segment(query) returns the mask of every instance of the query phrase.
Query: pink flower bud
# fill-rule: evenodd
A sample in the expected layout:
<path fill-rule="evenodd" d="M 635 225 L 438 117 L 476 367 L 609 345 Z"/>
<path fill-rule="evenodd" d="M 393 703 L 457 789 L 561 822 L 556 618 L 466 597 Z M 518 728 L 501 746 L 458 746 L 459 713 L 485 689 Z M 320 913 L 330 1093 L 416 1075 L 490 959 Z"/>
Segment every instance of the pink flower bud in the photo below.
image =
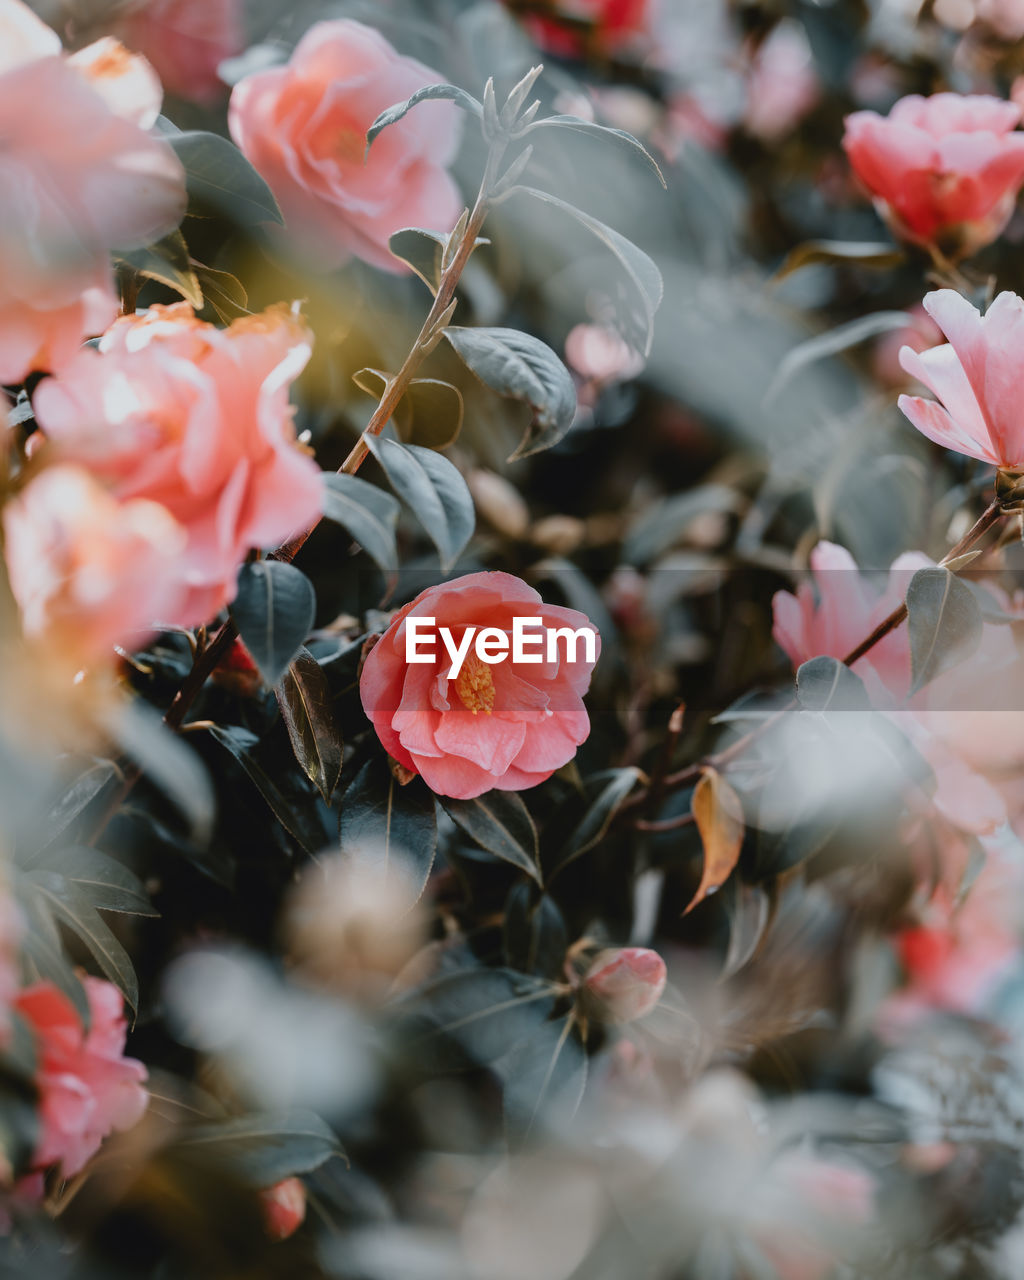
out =
<path fill-rule="evenodd" d="M 304 1220 L 306 1211 L 306 1195 L 303 1183 L 296 1177 L 290 1177 L 261 1192 L 260 1199 L 267 1234 L 276 1241 L 287 1239 L 299 1228 Z"/>
<path fill-rule="evenodd" d="M 657 952 L 646 948 L 629 947 L 604 949 L 595 958 L 584 976 L 583 987 L 598 1011 L 609 1021 L 630 1022 L 646 1015 L 657 1005 L 664 991 L 667 975 L 665 962 Z"/>

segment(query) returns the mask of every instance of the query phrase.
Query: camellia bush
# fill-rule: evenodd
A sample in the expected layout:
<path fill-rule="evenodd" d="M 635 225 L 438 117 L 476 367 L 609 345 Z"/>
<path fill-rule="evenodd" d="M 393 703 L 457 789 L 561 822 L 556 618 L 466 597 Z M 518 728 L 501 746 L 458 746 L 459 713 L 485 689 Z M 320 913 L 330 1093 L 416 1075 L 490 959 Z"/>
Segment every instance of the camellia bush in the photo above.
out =
<path fill-rule="evenodd" d="M 0 1275 L 22 1280 L 1016 1280 L 1024 1274 L 1024 577 L 1024 13 L 1014 0 L 293 0 L 0 0 L 0 399 L 7 419 L 0 485 Z"/>

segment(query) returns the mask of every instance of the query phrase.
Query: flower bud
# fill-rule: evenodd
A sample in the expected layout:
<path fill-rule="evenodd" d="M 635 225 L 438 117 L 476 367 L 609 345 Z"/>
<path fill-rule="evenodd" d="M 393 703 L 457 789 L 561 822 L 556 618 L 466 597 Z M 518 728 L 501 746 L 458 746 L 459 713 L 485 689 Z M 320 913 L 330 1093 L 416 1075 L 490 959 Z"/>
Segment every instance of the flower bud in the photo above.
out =
<path fill-rule="evenodd" d="M 646 948 L 629 947 L 605 949 L 597 955 L 584 975 L 583 990 L 594 1013 L 605 1020 L 624 1023 L 643 1017 L 654 1009 L 663 994 L 667 977 L 665 962 L 657 952 Z"/>
<path fill-rule="evenodd" d="M 296 1177 L 289 1177 L 260 1193 L 260 1201 L 267 1233 L 273 1240 L 282 1241 L 294 1234 L 304 1220 L 306 1211 L 306 1195 L 303 1183 Z"/>

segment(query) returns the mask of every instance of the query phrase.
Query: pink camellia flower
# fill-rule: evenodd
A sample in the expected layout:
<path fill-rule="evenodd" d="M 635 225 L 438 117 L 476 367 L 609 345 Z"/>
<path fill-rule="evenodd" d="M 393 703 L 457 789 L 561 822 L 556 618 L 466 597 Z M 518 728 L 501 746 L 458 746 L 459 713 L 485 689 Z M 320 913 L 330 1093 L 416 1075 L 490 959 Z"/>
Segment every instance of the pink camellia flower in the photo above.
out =
<path fill-rule="evenodd" d="M 642 947 L 606 948 L 594 958 L 584 975 L 582 985 L 589 1004 L 593 1005 L 599 1014 L 610 1021 L 627 1023 L 647 1015 L 658 1005 L 666 985 L 667 973 L 665 962 L 657 952 Z"/>
<path fill-rule="evenodd" d="M 551 628 L 587 629 L 593 633 L 595 661 L 601 643 L 588 619 L 576 610 L 544 603 L 537 592 L 519 579 L 502 572 L 479 572 L 426 590 L 400 610 L 365 660 L 360 685 L 363 706 L 387 752 L 403 766 L 421 775 L 435 793 L 465 800 L 491 789 L 518 790 L 539 784 L 571 759 L 591 728 L 581 697 L 588 688 L 594 661 L 588 661 L 582 635 L 577 644 L 559 638 L 556 660 L 549 662 L 545 642 L 552 638 Z M 540 619 L 545 630 L 535 627 L 523 653 L 543 661 L 517 662 L 509 646 L 504 660 L 484 661 L 474 647 L 486 628 L 493 640 L 511 635 L 516 617 Z M 427 654 L 432 634 L 434 657 L 431 661 L 406 664 L 406 632 L 411 618 L 436 620 L 430 632 L 419 626 L 419 654 Z M 455 679 L 448 677 L 453 665 L 440 629 L 447 627 L 452 643 L 463 645 L 468 627 L 478 628 Z"/>
<path fill-rule="evenodd" d="M 185 593 L 176 576 L 178 560 L 186 544 L 185 532 L 162 505 L 141 498 L 120 503 L 84 469 L 64 464 L 45 469 L 3 509 L 5 552 L 11 589 L 20 607 L 25 635 L 45 640 L 53 651 L 82 666 L 111 655 L 114 644 L 136 648 L 152 633 L 157 622 L 173 618 Z"/>
<path fill-rule="evenodd" d="M 88 976 L 83 979 L 91 1016 L 90 1028 L 86 1032 L 69 998 L 47 980 L 22 990 L 14 1004 L 18 1013 L 26 1019 L 35 1035 L 37 1059 L 35 1082 L 40 1094 L 39 1112 L 42 1130 L 32 1164 L 39 1170 L 58 1164 L 65 1179 L 80 1171 L 111 1132 L 128 1130 L 141 1119 L 149 1099 L 143 1084 L 148 1073 L 140 1062 L 124 1056 L 126 1029 L 121 995 L 111 983 Z"/>
<path fill-rule="evenodd" d="M 321 511 L 322 485 L 319 466 L 296 442 L 288 389 L 309 359 L 311 335 L 297 317 L 282 307 L 234 321 L 226 330 L 198 320 L 189 305 L 182 303 L 119 319 L 101 339 L 98 350 L 82 349 L 58 376 L 39 385 L 33 401 L 38 421 L 59 456 L 85 466 L 108 483 L 119 500 L 146 498 L 165 507 L 186 531 L 187 541 L 174 577 L 187 591 L 171 621 L 186 626 L 207 622 L 233 598 L 238 567 L 252 547 L 275 546 L 315 523 Z"/>
<path fill-rule="evenodd" d="M 744 115 L 744 124 L 748 132 L 770 144 L 788 135 L 815 105 L 821 96 L 821 84 L 815 72 L 813 55 L 803 27 L 798 23 L 784 21 L 775 26 L 768 38 L 760 45 L 752 62 L 747 80 L 747 103 Z"/>
<path fill-rule="evenodd" d="M 144 55 L 153 66 L 166 90 L 182 98 L 204 104 L 212 103 L 227 90 L 217 74 L 220 63 L 240 53 L 244 46 L 241 0 L 143 0 L 126 14 L 118 29 L 126 44 Z"/>
<path fill-rule="evenodd" d="M 556 18 L 530 14 L 525 17 L 526 28 L 536 43 L 549 52 L 561 57 L 578 57 L 588 52 L 607 53 L 623 52 L 648 33 L 650 18 L 650 0 L 559 0 Z"/>
<path fill-rule="evenodd" d="M 399 55 L 379 32 L 354 20 L 342 19 L 316 23 L 302 38 L 287 65 L 251 74 L 234 86 L 228 119 L 233 139 L 275 192 L 293 238 L 324 267 L 336 266 L 352 255 L 396 274 L 408 270 L 387 250 L 390 236 L 406 226 L 446 231 L 456 222 L 463 202 L 447 169 L 457 151 L 462 131 L 457 109 L 449 102 L 424 102 L 400 122 L 385 130 L 366 155 L 366 132 L 380 113 L 442 77 L 414 59 Z"/>
<path fill-rule="evenodd" d="M 920 432 L 940 445 L 1005 470 L 1024 468 L 1024 427 L 1019 408 L 1018 386 L 1024 353 L 1024 299 L 1006 290 L 998 295 L 984 315 L 956 291 L 945 289 L 926 294 L 923 305 L 949 341 L 920 353 L 907 346 L 900 351 L 901 366 L 933 393 L 938 401 L 907 395 L 899 396 L 899 408 Z"/>
<path fill-rule="evenodd" d="M 886 118 L 872 111 L 858 111 L 847 117 L 843 144 L 855 172 L 874 197 L 880 212 L 897 236 L 917 243 L 937 245 L 960 257 L 995 240 L 1007 223 L 1024 177 L 1024 134 L 1014 132 L 1022 114 L 1020 106 L 988 96 L 942 93 L 926 98 L 914 94 L 898 101 Z"/>
<path fill-rule="evenodd" d="M 905 387 L 909 379 L 900 362 L 900 352 L 905 345 L 919 353 L 942 343 L 942 332 L 920 304 L 909 309 L 909 322 L 906 326 L 882 335 L 875 345 L 872 357 L 872 369 L 879 382 L 892 387 Z"/>
<path fill-rule="evenodd" d="M 298 1177 L 290 1177 L 261 1192 L 260 1199 L 267 1234 L 274 1240 L 280 1241 L 288 1238 L 300 1227 L 306 1215 L 306 1194 L 304 1185 Z"/>
<path fill-rule="evenodd" d="M 68 359 L 84 338 L 101 331 L 115 317 L 118 307 L 109 255 L 112 249 L 128 250 L 152 243 L 178 225 L 187 205 L 183 169 L 167 142 L 145 134 L 137 122 L 151 123 L 159 108 L 159 94 L 153 103 L 153 79 L 145 68 L 105 43 L 102 49 L 64 58 L 57 35 L 17 0 L 0 0 L 0 136 L 5 140 L 0 159 L 0 382 L 17 383 L 33 370 L 53 369 Z"/>

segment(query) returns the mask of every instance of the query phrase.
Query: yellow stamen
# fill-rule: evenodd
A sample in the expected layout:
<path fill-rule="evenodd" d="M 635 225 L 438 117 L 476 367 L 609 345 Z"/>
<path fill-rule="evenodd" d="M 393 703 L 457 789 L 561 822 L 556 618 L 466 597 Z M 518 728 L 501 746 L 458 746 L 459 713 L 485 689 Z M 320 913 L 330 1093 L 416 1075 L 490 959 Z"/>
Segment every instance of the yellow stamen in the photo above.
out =
<path fill-rule="evenodd" d="M 475 716 L 481 709 L 488 715 L 492 714 L 495 698 L 495 687 L 490 666 L 479 658 L 474 651 L 470 650 L 465 659 L 455 683 L 456 690 L 465 707 Z"/>

